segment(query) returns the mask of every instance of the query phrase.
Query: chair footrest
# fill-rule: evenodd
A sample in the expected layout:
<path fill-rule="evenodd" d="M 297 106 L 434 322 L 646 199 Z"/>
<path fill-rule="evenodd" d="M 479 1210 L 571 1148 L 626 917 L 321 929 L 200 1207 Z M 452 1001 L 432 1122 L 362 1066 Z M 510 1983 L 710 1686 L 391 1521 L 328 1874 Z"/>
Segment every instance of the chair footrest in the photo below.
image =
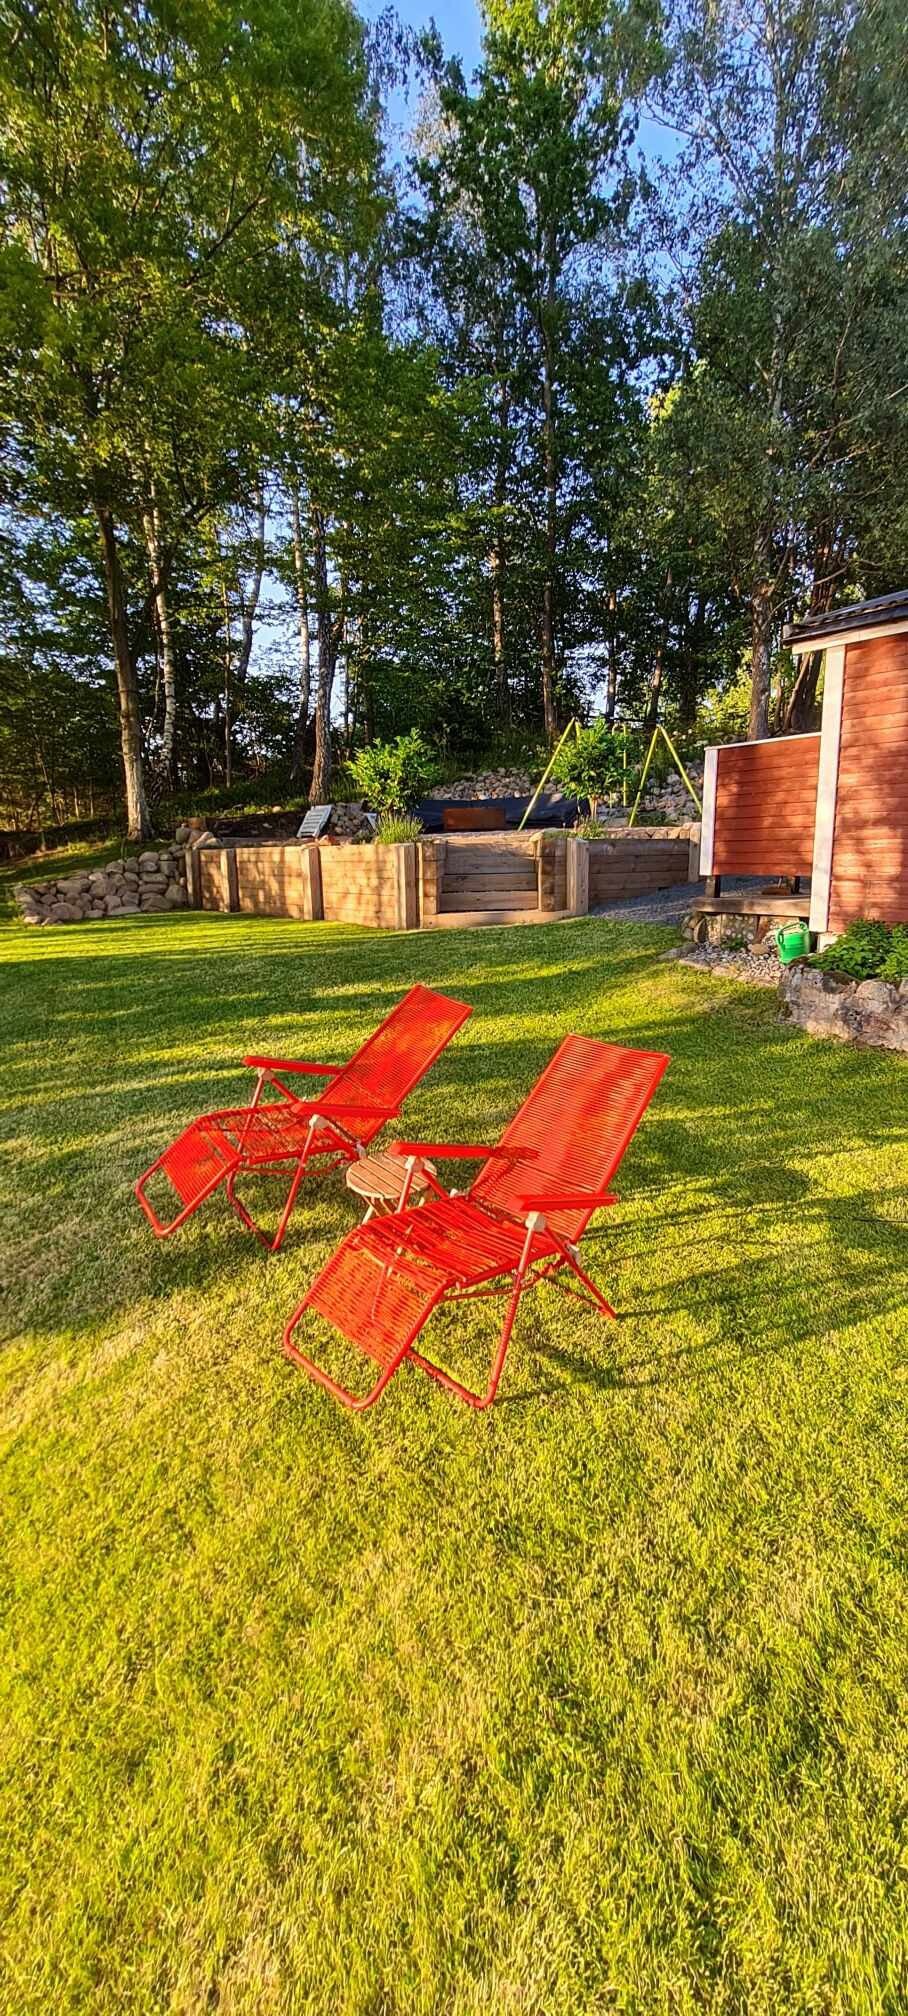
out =
<path fill-rule="evenodd" d="M 311 1285 L 301 1307 L 314 1310 L 381 1368 L 401 1358 L 446 1289 L 446 1278 L 427 1268 L 418 1271 L 396 1262 L 393 1256 L 382 1255 L 353 1239 L 344 1243 Z"/>

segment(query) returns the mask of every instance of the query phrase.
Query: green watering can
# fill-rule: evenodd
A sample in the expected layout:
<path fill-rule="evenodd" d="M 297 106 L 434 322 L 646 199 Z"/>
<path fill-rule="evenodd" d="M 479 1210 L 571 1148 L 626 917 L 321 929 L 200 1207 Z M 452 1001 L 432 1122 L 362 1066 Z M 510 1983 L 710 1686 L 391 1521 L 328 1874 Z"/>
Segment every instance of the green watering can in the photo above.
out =
<path fill-rule="evenodd" d="M 805 923 L 799 922 L 790 926 L 779 928 L 776 933 L 776 943 L 780 961 L 783 965 L 787 965 L 810 952 L 810 933 Z"/>

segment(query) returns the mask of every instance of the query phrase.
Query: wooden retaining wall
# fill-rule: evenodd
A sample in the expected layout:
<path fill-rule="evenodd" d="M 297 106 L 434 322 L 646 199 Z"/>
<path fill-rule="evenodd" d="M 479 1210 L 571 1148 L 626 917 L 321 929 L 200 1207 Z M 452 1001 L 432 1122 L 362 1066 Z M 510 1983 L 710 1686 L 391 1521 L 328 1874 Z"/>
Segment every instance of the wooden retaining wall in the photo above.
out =
<path fill-rule="evenodd" d="M 568 831 L 549 831 L 517 838 L 435 839 L 387 847 L 371 845 L 242 844 L 186 849 L 187 887 L 190 903 L 202 909 L 349 923 L 394 930 L 411 929 L 463 917 L 478 922 L 586 913 L 589 908 L 687 881 L 695 875 L 700 828 L 685 826 L 671 829 L 618 829 L 601 841 L 589 842 Z"/>
<path fill-rule="evenodd" d="M 410 842 L 394 845 L 348 845 L 320 849 L 323 915 L 325 920 L 375 926 L 391 930 L 414 929 L 419 923 L 416 845 Z"/>
<path fill-rule="evenodd" d="M 190 905 L 207 910 L 285 916 L 309 922 L 322 917 L 322 905 L 319 851 L 314 845 L 250 846 L 205 847 L 186 850 L 186 881 Z"/>
<path fill-rule="evenodd" d="M 589 908 L 616 902 L 696 879 L 699 871 L 699 827 L 685 826 L 681 828 L 620 829 L 603 841 L 574 842 L 574 846 L 585 847 L 588 855 L 587 890 Z M 575 892 L 575 903 L 582 900 L 582 888 Z"/>

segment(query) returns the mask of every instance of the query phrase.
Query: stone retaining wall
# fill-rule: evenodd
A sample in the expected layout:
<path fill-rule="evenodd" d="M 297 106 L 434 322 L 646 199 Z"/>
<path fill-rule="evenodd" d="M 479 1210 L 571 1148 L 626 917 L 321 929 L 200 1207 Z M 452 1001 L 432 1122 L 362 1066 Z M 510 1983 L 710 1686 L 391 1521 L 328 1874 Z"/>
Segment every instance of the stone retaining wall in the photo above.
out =
<path fill-rule="evenodd" d="M 809 1033 L 908 1053 L 908 978 L 894 984 L 875 979 L 859 982 L 839 978 L 799 960 L 781 971 L 780 993 L 787 1016 Z"/>
<path fill-rule="evenodd" d="M 187 906 L 183 853 L 166 848 L 127 856 L 93 871 L 72 873 L 46 881 L 15 885 L 15 897 L 24 922 L 31 925 L 81 923 L 130 914 L 164 913 Z"/>

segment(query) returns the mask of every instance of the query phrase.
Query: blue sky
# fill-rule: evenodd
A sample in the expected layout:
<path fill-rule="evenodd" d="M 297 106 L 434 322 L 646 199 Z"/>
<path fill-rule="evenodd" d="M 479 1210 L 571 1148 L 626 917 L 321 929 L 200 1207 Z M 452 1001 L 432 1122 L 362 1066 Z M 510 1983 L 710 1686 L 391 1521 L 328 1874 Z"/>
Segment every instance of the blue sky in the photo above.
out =
<path fill-rule="evenodd" d="M 446 53 L 460 55 L 467 78 L 480 60 L 481 34 L 481 16 L 475 0 L 398 0 L 391 0 L 398 15 L 408 27 L 419 30 L 434 22 L 440 34 Z M 637 144 L 648 165 L 653 168 L 660 162 L 672 162 L 679 150 L 679 142 L 673 135 L 644 116 L 640 120 Z M 358 0 L 360 12 L 367 20 L 374 20 L 384 9 L 389 0 Z M 390 107 L 392 124 L 407 127 L 409 110 L 401 98 Z M 413 115 L 415 104 L 410 100 L 409 117 Z"/>

